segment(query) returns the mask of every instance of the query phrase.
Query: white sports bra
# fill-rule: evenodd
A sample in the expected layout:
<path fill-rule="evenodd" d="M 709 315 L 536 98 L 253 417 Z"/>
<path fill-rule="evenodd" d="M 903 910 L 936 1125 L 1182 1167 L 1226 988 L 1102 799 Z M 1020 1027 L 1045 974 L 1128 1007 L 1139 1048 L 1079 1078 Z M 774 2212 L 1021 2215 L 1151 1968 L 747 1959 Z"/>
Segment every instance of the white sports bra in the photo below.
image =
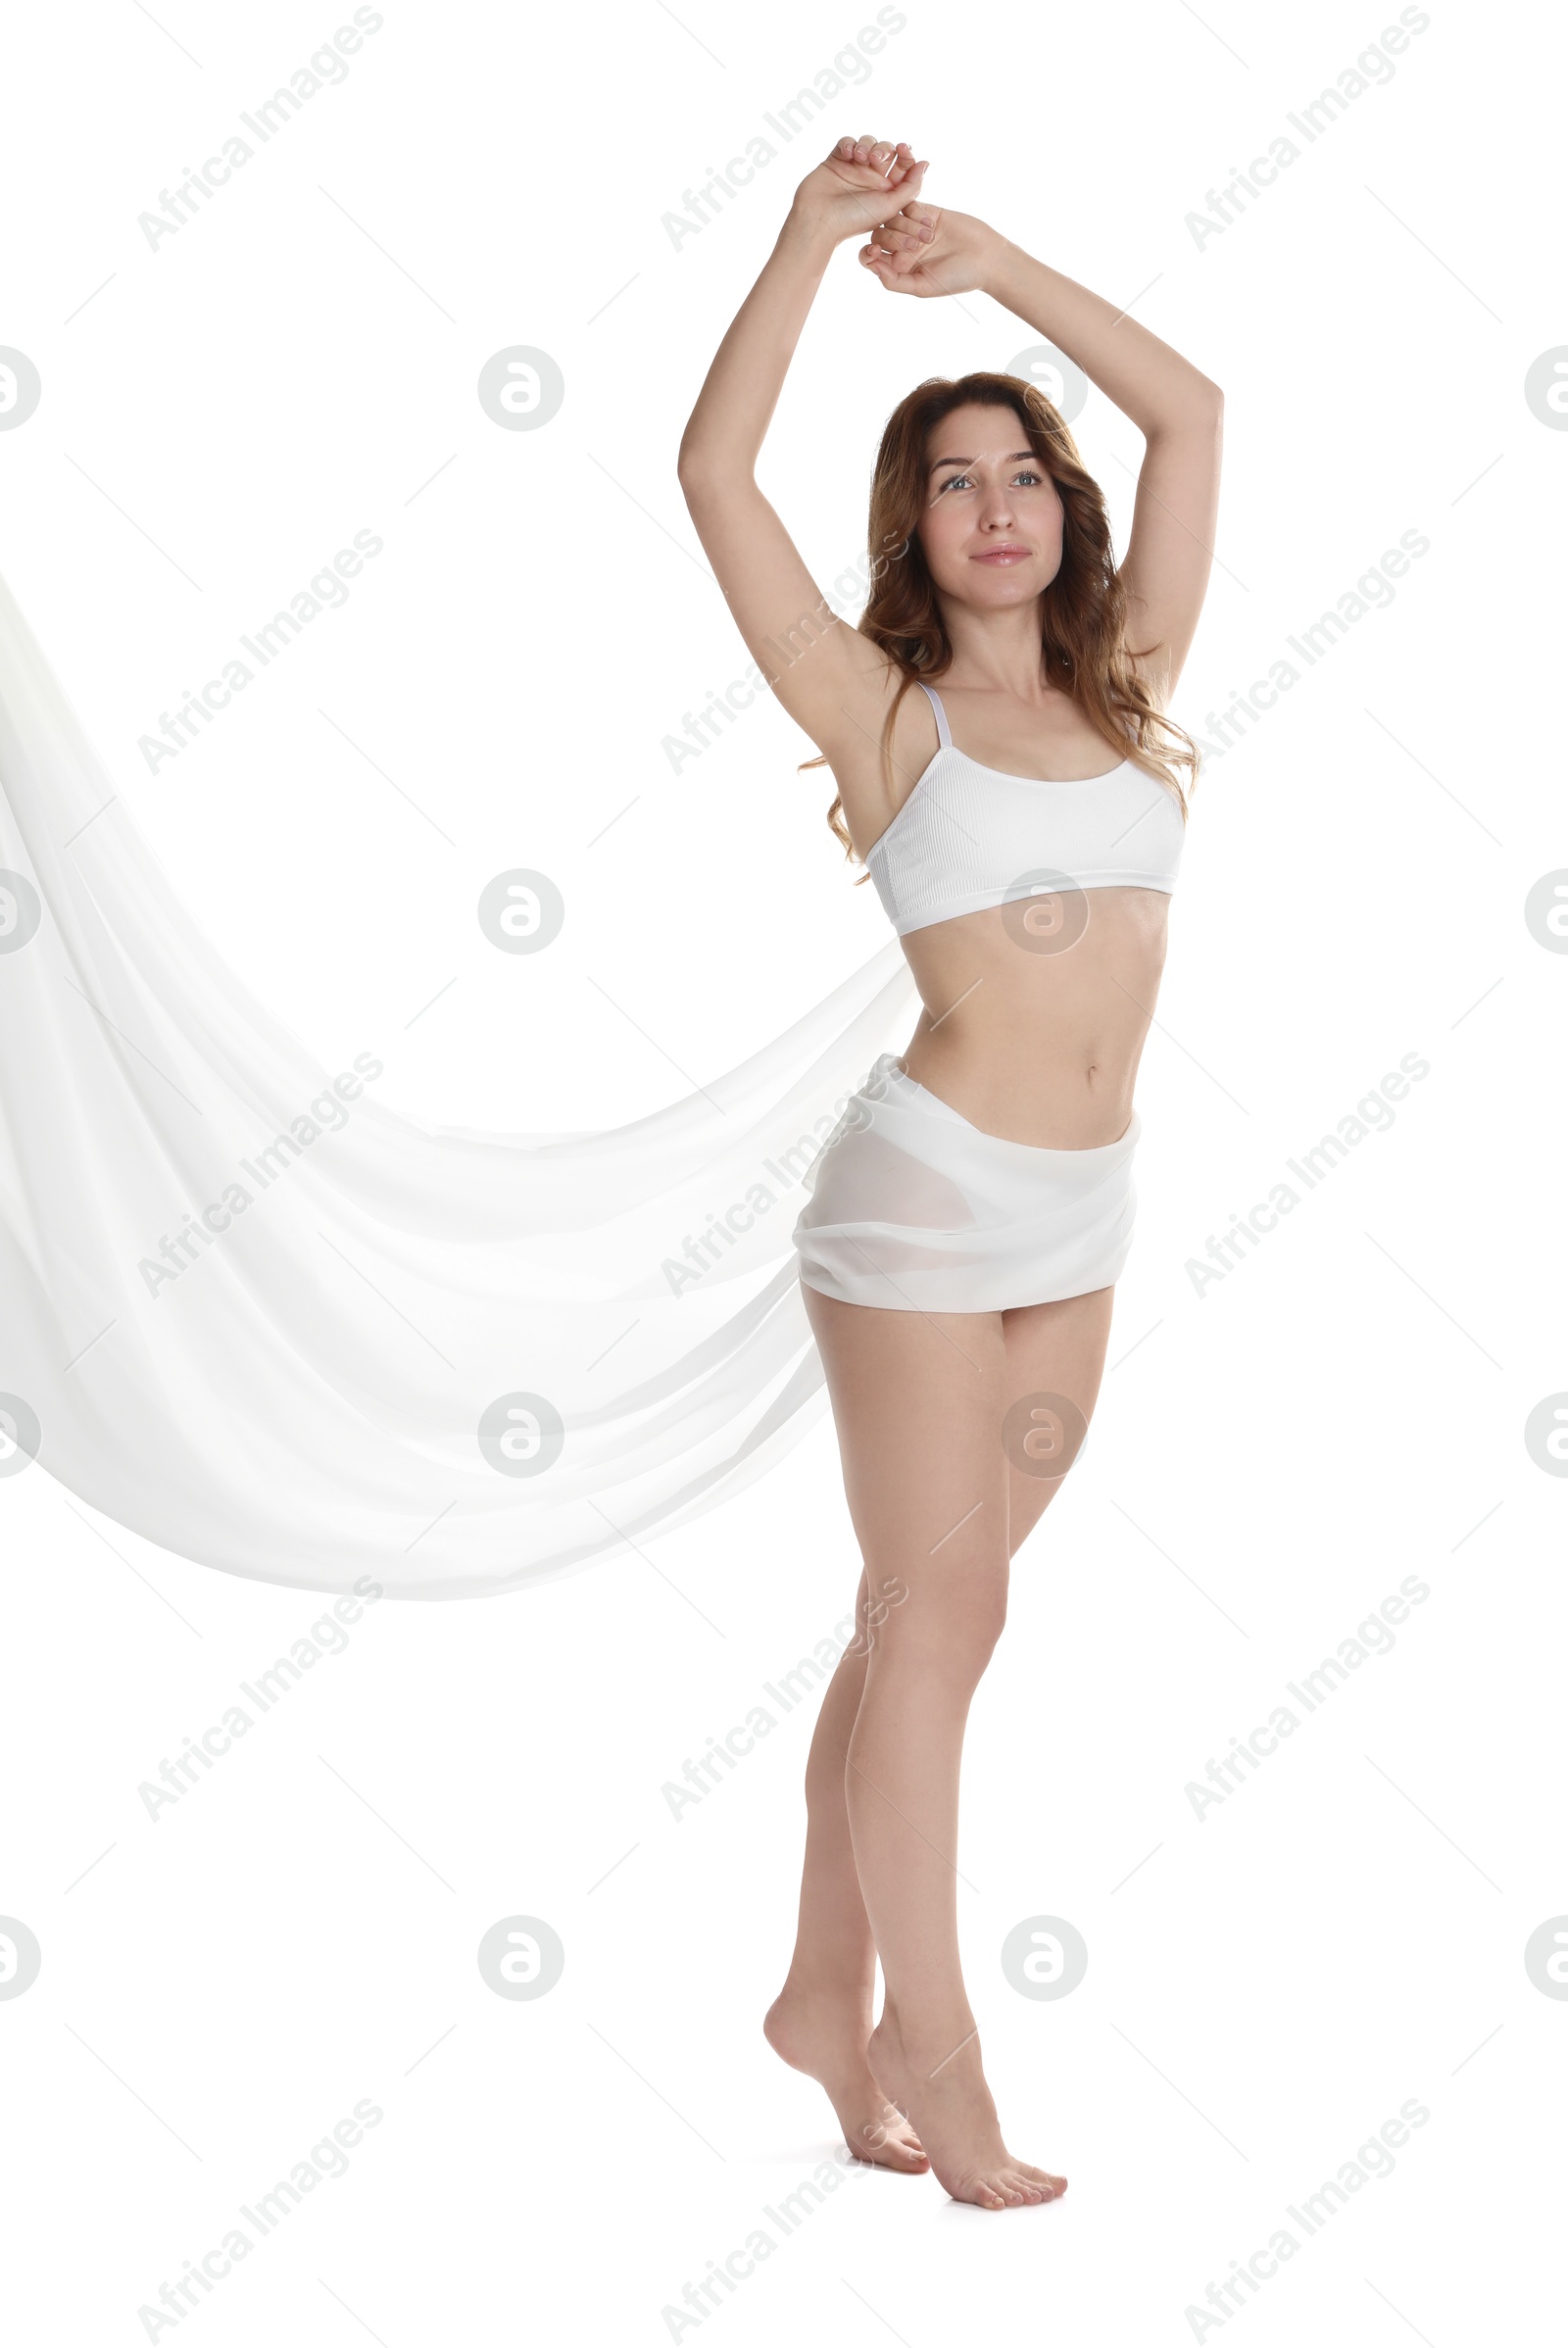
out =
<path fill-rule="evenodd" d="M 946 919 L 1028 896 L 1049 876 L 1065 876 L 1083 890 L 1126 885 L 1173 892 L 1185 838 L 1185 821 L 1175 794 L 1126 759 L 1107 773 L 1079 780 L 1055 781 L 1016 776 L 984 766 L 954 747 L 941 699 L 923 682 L 935 713 L 940 747 L 898 812 L 868 852 L 866 863 L 885 909 L 900 936 Z"/>

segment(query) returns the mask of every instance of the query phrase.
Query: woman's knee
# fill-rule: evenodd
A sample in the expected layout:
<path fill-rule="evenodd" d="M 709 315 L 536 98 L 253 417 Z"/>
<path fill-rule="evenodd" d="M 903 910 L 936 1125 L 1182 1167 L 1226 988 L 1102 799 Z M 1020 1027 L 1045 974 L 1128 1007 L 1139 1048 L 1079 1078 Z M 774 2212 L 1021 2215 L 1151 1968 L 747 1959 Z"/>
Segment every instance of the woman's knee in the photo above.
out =
<path fill-rule="evenodd" d="M 880 1663 L 972 1685 L 983 1674 L 1005 1625 L 1008 1580 L 1005 1560 L 998 1560 L 984 1571 L 967 1571 L 950 1581 L 928 1574 L 912 1581 L 906 1598 L 879 1629 L 869 1655 L 873 1672 Z"/>

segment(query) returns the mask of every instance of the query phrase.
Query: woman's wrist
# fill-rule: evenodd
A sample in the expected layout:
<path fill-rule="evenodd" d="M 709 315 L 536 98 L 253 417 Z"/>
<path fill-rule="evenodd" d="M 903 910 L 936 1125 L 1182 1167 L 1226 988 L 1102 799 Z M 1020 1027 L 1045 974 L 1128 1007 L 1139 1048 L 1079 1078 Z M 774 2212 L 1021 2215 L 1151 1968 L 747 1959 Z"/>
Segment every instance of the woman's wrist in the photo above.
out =
<path fill-rule="evenodd" d="M 977 263 L 978 289 L 1004 306 L 1016 309 L 1016 302 L 1010 297 L 1017 287 L 1012 266 L 1027 256 L 1001 232 L 986 226 Z"/>
<path fill-rule="evenodd" d="M 792 203 L 781 228 L 778 242 L 781 247 L 806 258 L 817 259 L 824 269 L 837 245 L 852 233 L 834 225 L 828 217 L 814 206 L 802 203 L 798 194 Z"/>

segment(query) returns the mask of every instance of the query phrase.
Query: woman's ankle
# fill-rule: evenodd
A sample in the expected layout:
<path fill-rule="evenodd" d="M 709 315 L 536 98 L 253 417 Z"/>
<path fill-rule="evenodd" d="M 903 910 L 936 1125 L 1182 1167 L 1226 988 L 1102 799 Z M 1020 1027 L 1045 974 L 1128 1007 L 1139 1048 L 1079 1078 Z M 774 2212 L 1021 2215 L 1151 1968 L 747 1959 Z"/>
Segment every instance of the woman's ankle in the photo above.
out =
<path fill-rule="evenodd" d="M 886 2043 L 897 2050 L 909 2067 L 924 2076 L 934 2076 L 945 2069 L 956 2069 L 965 2051 L 977 2050 L 978 2029 L 967 2001 L 961 1996 L 937 2007 L 918 2006 L 913 2013 L 901 2010 L 893 1999 L 887 1996 L 876 2028 Z"/>
<path fill-rule="evenodd" d="M 795 1957 L 775 2003 L 808 2010 L 843 2011 L 857 2015 L 863 2011 L 868 2017 L 874 1998 L 874 1965 L 865 1971 Z"/>

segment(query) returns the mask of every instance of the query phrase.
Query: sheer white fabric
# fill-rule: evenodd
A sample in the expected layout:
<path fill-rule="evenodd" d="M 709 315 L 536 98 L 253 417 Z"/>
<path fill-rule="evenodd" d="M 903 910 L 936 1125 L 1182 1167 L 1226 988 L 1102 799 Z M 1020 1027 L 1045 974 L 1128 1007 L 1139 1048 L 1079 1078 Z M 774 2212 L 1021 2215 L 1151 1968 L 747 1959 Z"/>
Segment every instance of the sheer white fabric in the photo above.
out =
<path fill-rule="evenodd" d="M 485 1596 L 560 1575 L 691 1520 L 776 1466 L 826 1405 L 790 1238 L 803 1175 L 876 1056 L 907 1025 L 918 997 L 896 940 L 751 1058 L 653 1115 L 604 1132 L 503 1134 L 434 1127 L 381 1105 L 368 1067 L 325 1069 L 249 994 L 186 912 L 125 809 L 9 592 L 0 581 L 0 1490 L 26 1453 L 88 1504 L 169 1549 L 215 1568 L 284 1585 L 339 1592 L 368 1572 L 396 1597 Z"/>
<path fill-rule="evenodd" d="M 1123 1136 L 1109 1145 L 1066 1150 L 1024 1144 L 983 1132 L 905 1071 L 896 1055 L 884 1053 L 850 1102 L 807 1176 L 809 1196 L 801 1209 L 795 1232 L 801 1277 L 811 1287 L 848 1303 L 925 1313 L 997 1311 L 1076 1296 L 1115 1285 L 1131 1247 L 1137 1201 L 1132 1170 L 1142 1128 L 1135 1112 Z"/>

